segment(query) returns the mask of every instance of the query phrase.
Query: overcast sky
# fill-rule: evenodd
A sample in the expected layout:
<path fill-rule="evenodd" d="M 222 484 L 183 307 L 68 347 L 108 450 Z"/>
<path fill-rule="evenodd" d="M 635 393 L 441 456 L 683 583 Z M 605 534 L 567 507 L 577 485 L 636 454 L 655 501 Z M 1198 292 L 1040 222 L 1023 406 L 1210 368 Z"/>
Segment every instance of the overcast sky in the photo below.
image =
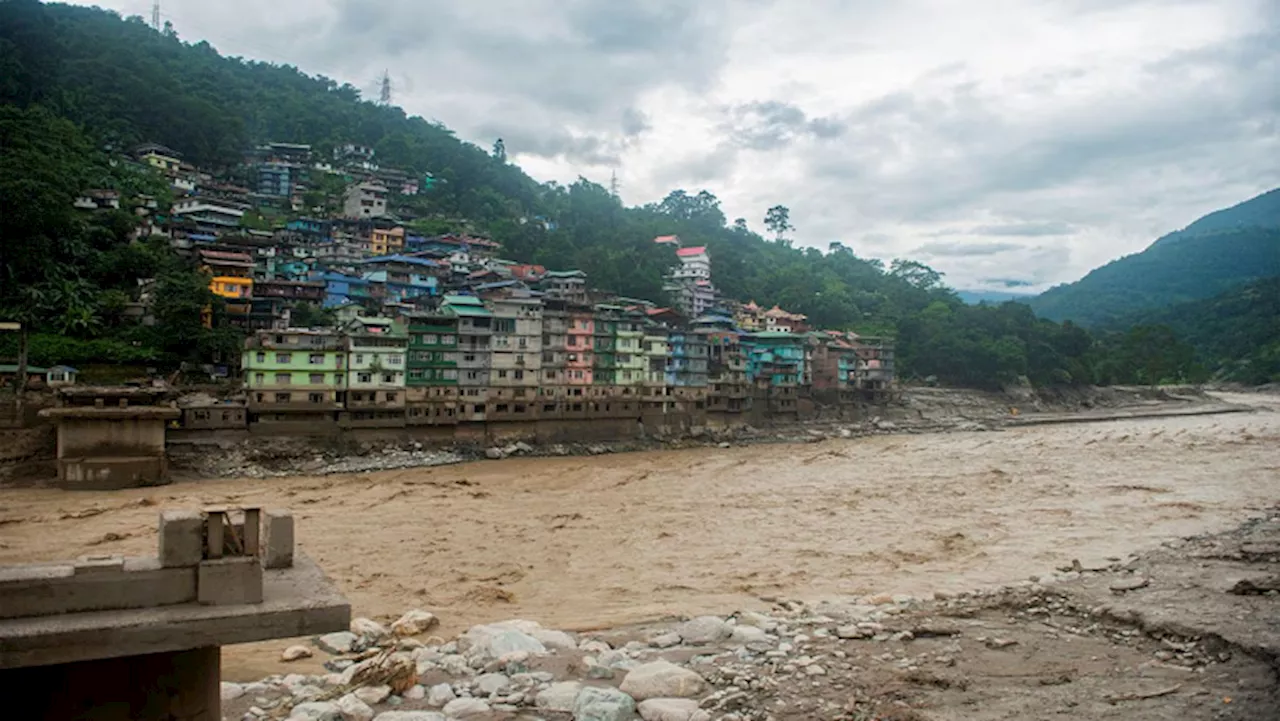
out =
<path fill-rule="evenodd" d="M 1076 279 L 1098 264 L 1134 251 L 1204 214 L 1280 185 L 1280 0 L 270 0 L 163 0 L 162 11 L 185 40 L 207 39 L 225 54 L 296 65 L 376 93 L 377 76 L 390 68 L 397 105 L 444 123 L 485 148 L 502 136 L 510 155 L 537 179 L 570 182 L 580 174 L 605 185 L 615 167 L 627 204 L 656 201 L 673 188 L 708 189 L 722 199 L 728 218 L 744 217 L 759 231 L 766 208 L 779 202 L 791 208 L 797 244 L 821 247 L 838 240 L 867 257 L 911 257 L 933 264 L 958 288 L 992 288 L 1008 281 L 1045 285 Z M 148 0 L 103 0 L 94 4 L 150 17 Z"/>

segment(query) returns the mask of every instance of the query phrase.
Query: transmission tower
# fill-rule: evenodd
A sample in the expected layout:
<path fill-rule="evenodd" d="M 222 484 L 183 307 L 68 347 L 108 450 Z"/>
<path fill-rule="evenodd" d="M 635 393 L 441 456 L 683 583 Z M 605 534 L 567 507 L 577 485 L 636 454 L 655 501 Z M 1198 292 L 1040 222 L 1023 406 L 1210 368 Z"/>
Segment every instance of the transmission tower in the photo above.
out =
<path fill-rule="evenodd" d="M 620 189 L 620 183 L 618 179 L 616 168 L 611 171 L 610 187 L 610 194 L 615 198 L 619 197 Z"/>
<path fill-rule="evenodd" d="M 386 106 L 392 105 L 392 82 L 388 71 L 384 71 L 384 74 L 381 79 L 380 84 L 379 104 Z"/>
<path fill-rule="evenodd" d="M 160 31 L 161 29 L 161 18 L 160 1 L 158 0 L 154 0 L 152 7 L 152 25 L 155 30 Z"/>

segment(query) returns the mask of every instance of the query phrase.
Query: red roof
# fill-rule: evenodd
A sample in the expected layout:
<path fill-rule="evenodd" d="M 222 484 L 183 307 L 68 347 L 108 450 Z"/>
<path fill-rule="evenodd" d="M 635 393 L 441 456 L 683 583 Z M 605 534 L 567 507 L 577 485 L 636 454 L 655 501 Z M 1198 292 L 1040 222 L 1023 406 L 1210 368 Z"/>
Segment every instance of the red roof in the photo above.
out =
<path fill-rule="evenodd" d="M 667 235 L 663 236 L 654 237 L 654 243 L 667 244 L 674 244 L 679 245 L 680 241 L 679 237 L 675 235 Z"/>
<path fill-rule="evenodd" d="M 696 246 L 698 247 L 681 248 L 676 251 L 677 256 L 682 257 L 687 257 L 699 255 L 706 253 L 706 246 Z"/>

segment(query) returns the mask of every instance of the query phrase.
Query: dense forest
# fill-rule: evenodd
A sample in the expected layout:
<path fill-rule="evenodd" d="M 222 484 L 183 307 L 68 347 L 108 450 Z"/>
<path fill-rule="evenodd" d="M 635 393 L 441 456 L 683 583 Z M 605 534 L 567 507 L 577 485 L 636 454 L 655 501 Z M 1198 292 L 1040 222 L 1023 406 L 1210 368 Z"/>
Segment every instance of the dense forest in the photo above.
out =
<path fill-rule="evenodd" d="M 1142 252 L 1121 258 L 1096 269 L 1075 283 L 1055 287 L 1028 302 L 1038 314 L 1056 320 L 1069 319 L 1088 327 L 1113 325 L 1133 319 L 1139 312 L 1212 297 L 1243 283 L 1280 275 L 1280 190 L 1274 190 L 1235 206 L 1206 215 L 1186 228 L 1160 238 Z"/>
<path fill-rule="evenodd" d="M 1185 380 L 1204 371 L 1176 343 L 1161 362 L 1151 361 L 1168 327 L 1145 328 L 1146 335 L 1098 338 L 1076 325 L 1038 319 L 1025 304 L 966 306 L 933 269 L 907 259 L 885 264 L 835 242 L 824 250 L 794 247 L 785 206 L 767 209 L 768 238 L 752 230 L 748 219 L 727 219 L 711 191 L 673 190 L 659 203 L 627 208 L 603 186 L 583 179 L 571 184 L 539 183 L 508 161 L 504 153 L 462 141 L 442 125 L 362 100 L 356 88 L 287 67 L 223 57 L 207 43 L 185 43 L 173 31 L 157 32 L 138 18 L 123 18 L 103 10 L 18 0 L 0 3 L 0 314 L 24 319 L 42 331 L 32 344 L 32 362 L 80 362 L 91 359 L 168 365 L 233 353 L 238 339 L 226 328 L 203 329 L 197 316 L 206 304 L 219 311 L 196 270 L 178 261 L 161 242 L 130 239 L 130 213 L 76 216 L 70 203 L 84 187 L 109 187 L 164 196 L 161 180 L 112 161 L 112 155 L 143 141 L 163 142 L 203 168 L 235 174 L 249 148 L 266 141 L 309 143 L 322 153 L 342 142 L 373 146 L 381 163 L 437 179 L 418 199 L 400 199 L 424 227 L 490 234 L 512 259 L 586 271 L 595 287 L 662 302 L 661 275 L 673 262 L 669 249 L 651 242 L 658 235 L 677 234 L 688 243 L 710 246 L 715 284 L 729 297 L 805 312 L 815 325 L 898 337 L 903 377 L 990 388 L 1025 378 L 1037 383 L 1148 382 Z M 157 278 L 155 327 L 131 326 L 119 312 L 143 278 Z M 1127 365 L 1106 359 L 1109 346 L 1131 349 Z M 15 340 L 0 337 L 0 358 L 14 355 Z"/>

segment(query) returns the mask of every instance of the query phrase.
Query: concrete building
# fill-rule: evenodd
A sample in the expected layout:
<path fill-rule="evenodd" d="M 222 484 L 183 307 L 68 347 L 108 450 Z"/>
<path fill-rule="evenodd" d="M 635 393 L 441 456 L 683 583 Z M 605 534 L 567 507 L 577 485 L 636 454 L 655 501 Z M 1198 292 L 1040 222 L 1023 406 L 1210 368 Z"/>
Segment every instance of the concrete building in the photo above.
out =
<path fill-rule="evenodd" d="M 493 313 L 493 328 L 487 420 L 531 420 L 536 418 L 534 402 L 541 375 L 543 325 L 542 320 L 542 302 L 536 298 L 510 295 L 505 297 L 495 297 L 487 302 Z"/>
<path fill-rule="evenodd" d="M 375 256 L 391 255 L 400 253 L 405 248 L 405 228 L 398 226 L 388 228 L 374 228 L 371 233 L 370 250 Z"/>
<path fill-rule="evenodd" d="M 765 331 L 743 336 L 742 342 L 747 358 L 747 373 L 755 387 L 757 396 L 765 399 L 768 412 L 785 416 L 796 413 L 797 390 L 806 374 L 805 364 L 806 348 L 804 337 L 796 334 L 774 331 Z"/>
<path fill-rule="evenodd" d="M 585 306 L 576 304 L 571 307 L 569 315 L 566 348 L 566 371 L 568 386 L 589 386 L 594 384 L 594 371 L 595 319 L 591 310 Z"/>
<path fill-rule="evenodd" d="M 177 409 L 159 404 L 168 391 L 149 388 L 67 386 L 57 389 L 57 407 L 41 409 L 39 415 L 54 420 L 57 427 L 57 462 L 58 478 L 62 487 L 71 490 L 110 490 L 163 484 L 168 482 L 168 469 L 165 451 L 165 425 L 181 415 Z"/>
<path fill-rule="evenodd" d="M 176 218 L 192 221 L 198 229 L 215 235 L 235 230 L 240 227 L 244 213 L 244 207 L 238 204 L 207 197 L 196 197 L 176 201 L 172 207 L 171 214 Z"/>
<path fill-rule="evenodd" d="M 689 329 L 681 328 L 671 328 L 668 334 L 668 343 L 670 351 L 666 371 L 666 381 L 668 386 L 684 388 L 706 388 L 708 384 L 708 342 L 705 336 Z"/>
<path fill-rule="evenodd" d="M 96 721 L 221 721 L 221 646 L 347 630 L 350 620 L 350 605 L 323 572 L 294 548 L 293 516 L 288 512 L 249 508 L 198 512 L 168 510 L 160 512 L 157 554 L 151 557 L 87 556 L 70 561 L 0 568 L 0 686 L 23 696 L 9 717 L 27 719 L 92 719 Z"/>
<path fill-rule="evenodd" d="M 241 367 L 247 394 L 250 427 L 262 426 L 261 430 L 277 429 L 281 432 L 309 428 L 319 423 L 321 427 L 334 427 L 337 413 L 344 409 L 347 372 L 346 363 L 346 341 L 334 331 L 289 329 L 284 331 L 260 331 L 246 338 Z"/>
<path fill-rule="evenodd" d="M 631 309 L 621 314 L 616 324 L 615 341 L 616 367 L 614 384 L 618 386 L 628 386 L 637 387 L 643 385 L 649 368 L 648 361 L 645 355 L 644 343 L 646 319 L 643 310 Z"/>
<path fill-rule="evenodd" d="M 388 213 L 387 203 L 389 192 L 385 185 L 373 182 L 361 182 L 348 187 L 344 195 L 344 216 L 353 219 L 368 219 L 386 217 Z"/>
<path fill-rule="evenodd" d="M 557 298 L 584 305 L 587 301 L 586 274 L 579 270 L 569 270 L 567 271 L 546 271 L 541 278 L 540 287 L 550 297 Z"/>
<path fill-rule="evenodd" d="M 688 317 L 696 317 L 711 309 L 715 305 L 716 293 L 711 281 L 711 262 L 709 252 L 705 246 L 676 249 L 676 256 L 680 263 L 668 276 L 664 289 L 670 294 L 682 313 Z"/>
<path fill-rule="evenodd" d="M 593 336 L 594 340 L 593 357 L 593 384 L 599 386 L 617 386 L 617 341 L 617 328 L 624 309 L 616 305 L 600 304 L 593 308 Z"/>
<path fill-rule="evenodd" d="M 443 299 L 442 308 L 458 317 L 458 327 L 459 415 L 460 421 L 484 421 L 486 404 L 490 382 L 493 328 L 493 314 L 480 299 L 473 296 L 447 295 Z"/>
<path fill-rule="evenodd" d="M 406 382 L 406 422 L 411 425 L 433 425 L 454 424 L 458 422 L 459 366 L 458 316 L 443 308 L 435 311 L 409 314 L 408 372 Z"/>
<path fill-rule="evenodd" d="M 390 319 L 374 317 L 361 317 L 353 320 L 345 329 L 347 359 L 346 367 L 344 412 L 338 417 L 341 427 L 401 427 L 405 425 L 406 381 L 408 345 L 408 335 Z"/>

